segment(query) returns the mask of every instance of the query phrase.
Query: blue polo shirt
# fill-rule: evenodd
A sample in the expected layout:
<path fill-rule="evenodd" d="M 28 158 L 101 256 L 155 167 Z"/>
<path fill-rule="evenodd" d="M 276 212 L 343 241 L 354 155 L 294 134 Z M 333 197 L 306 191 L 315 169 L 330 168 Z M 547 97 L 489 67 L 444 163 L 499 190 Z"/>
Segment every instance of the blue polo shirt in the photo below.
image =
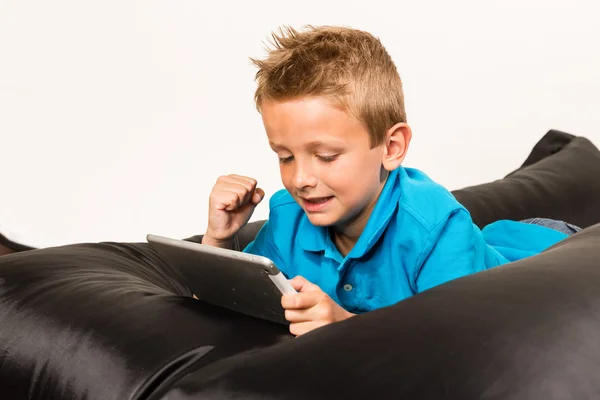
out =
<path fill-rule="evenodd" d="M 419 170 L 401 167 L 390 173 L 364 230 L 352 250 L 344 257 L 337 249 L 329 234 L 329 228 L 312 225 L 303 211 L 286 189 L 271 196 L 269 217 L 253 241 L 243 251 L 270 258 L 288 278 L 300 275 L 318 286 L 340 305 L 350 312 L 359 313 L 391 305 L 401 300 L 447 281 L 536 254 L 565 238 L 566 234 L 545 227 L 513 221 L 499 221 L 480 230 L 473 222 L 468 211 L 457 201 L 451 193 Z"/>

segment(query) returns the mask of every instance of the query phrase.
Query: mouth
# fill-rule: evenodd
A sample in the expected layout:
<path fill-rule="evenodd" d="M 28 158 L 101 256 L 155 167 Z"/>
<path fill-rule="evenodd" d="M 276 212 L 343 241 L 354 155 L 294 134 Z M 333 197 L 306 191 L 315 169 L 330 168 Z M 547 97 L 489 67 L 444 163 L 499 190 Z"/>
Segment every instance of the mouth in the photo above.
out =
<path fill-rule="evenodd" d="M 304 208 L 308 212 L 314 212 L 323 210 L 331 201 L 335 197 L 331 196 L 326 197 L 319 197 L 305 198 L 301 198 Z"/>

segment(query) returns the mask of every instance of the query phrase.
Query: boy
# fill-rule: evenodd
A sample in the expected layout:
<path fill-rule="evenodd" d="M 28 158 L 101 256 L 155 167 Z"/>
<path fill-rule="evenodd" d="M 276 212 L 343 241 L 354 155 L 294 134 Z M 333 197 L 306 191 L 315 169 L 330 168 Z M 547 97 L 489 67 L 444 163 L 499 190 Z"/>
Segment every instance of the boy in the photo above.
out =
<path fill-rule="evenodd" d="M 252 60 L 258 67 L 255 102 L 262 117 L 269 143 L 279 159 L 281 177 L 285 188 L 271 196 L 269 218 L 253 242 L 243 251 L 271 258 L 289 279 L 298 293 L 281 297 L 292 334 L 300 335 L 326 324 L 389 305 L 444 282 L 538 253 L 565 237 L 565 233 L 538 225 L 502 220 L 481 230 L 474 225 L 468 212 L 451 194 L 420 171 L 402 166 L 413 134 L 406 122 L 401 79 L 392 60 L 379 41 L 368 33 L 340 27 L 310 27 L 303 33 L 290 28 L 273 37 L 275 46 L 264 61 Z M 249 220 L 255 207 L 266 195 L 252 178 L 236 175 L 219 177 L 210 195 L 208 227 L 203 238 L 203 244 L 231 248 L 234 236 Z"/>

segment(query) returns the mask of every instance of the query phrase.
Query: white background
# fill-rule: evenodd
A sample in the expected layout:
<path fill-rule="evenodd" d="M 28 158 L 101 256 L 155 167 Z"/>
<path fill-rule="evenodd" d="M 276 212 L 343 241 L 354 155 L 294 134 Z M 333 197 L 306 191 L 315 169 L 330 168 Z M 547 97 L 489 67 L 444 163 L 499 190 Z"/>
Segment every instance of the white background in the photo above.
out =
<path fill-rule="evenodd" d="M 552 0 L 456 1 L 286 1 L 115 0 L 0 0 L 0 231 L 12 239 L 37 247 L 89 241 L 143 241 L 147 232 L 182 238 L 205 231 L 208 195 L 218 174 L 237 173 L 255 176 L 269 196 L 280 187 L 277 162 L 267 145 L 259 116 L 253 106 L 254 70 L 247 57 L 263 57 L 266 36 L 280 25 L 344 25 L 370 31 L 381 39 L 397 64 L 404 82 L 408 116 L 415 136 L 405 165 L 420 168 L 450 190 L 499 178 L 520 165 L 534 145 L 548 129 L 556 128 L 587 137 L 600 145 L 600 3 L 596 1 Z M 266 201 L 256 211 L 253 219 L 266 218 L 268 209 Z"/>

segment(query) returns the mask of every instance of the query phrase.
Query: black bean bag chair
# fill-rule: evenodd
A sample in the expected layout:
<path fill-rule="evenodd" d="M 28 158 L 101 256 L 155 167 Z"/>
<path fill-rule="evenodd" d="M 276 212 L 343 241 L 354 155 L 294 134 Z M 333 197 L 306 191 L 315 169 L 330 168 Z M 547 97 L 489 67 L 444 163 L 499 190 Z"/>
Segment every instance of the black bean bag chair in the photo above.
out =
<path fill-rule="evenodd" d="M 29 250 L 33 249 L 32 247 L 19 243 L 9 239 L 4 235 L 0 232 L 0 255 L 8 254 L 10 253 Z"/>
<path fill-rule="evenodd" d="M 206 399 L 392 399 L 447 400 L 506 399 L 572 400 L 600 399 L 600 223 L 584 230 L 537 256 L 443 284 L 390 307 L 367 313 L 259 351 L 249 352 L 225 359 L 186 375 L 164 394 L 168 400 Z"/>
<path fill-rule="evenodd" d="M 102 399 L 299 398 L 382 397 L 416 399 L 597 398 L 596 368 L 600 353 L 595 303 L 600 301 L 596 268 L 600 254 L 600 210 L 594 206 L 600 203 L 600 152 L 587 139 L 552 130 L 537 144 L 525 164 L 502 180 L 453 192 L 481 227 L 492 220 L 543 217 L 562 219 L 588 228 L 539 256 L 444 284 L 391 307 L 322 328 L 300 338 L 291 337 L 285 327 L 223 310 L 192 299 L 185 281 L 145 243 L 97 243 L 28 250 L 0 256 L 0 399 Z M 248 225 L 235 240 L 239 248 L 244 248 L 262 224 L 261 220 Z"/>

